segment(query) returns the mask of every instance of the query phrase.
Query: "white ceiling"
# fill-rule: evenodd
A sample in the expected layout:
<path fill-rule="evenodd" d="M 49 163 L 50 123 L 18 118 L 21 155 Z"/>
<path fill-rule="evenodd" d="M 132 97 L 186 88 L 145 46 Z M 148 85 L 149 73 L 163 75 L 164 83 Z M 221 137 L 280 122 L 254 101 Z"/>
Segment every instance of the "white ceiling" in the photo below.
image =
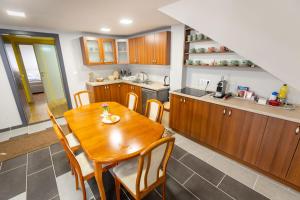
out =
<path fill-rule="evenodd" d="M 178 0 L 0 0 L 0 29 L 2 25 L 27 27 L 65 31 L 75 31 L 100 33 L 100 28 L 104 26 L 111 28 L 111 32 L 108 34 L 123 35 L 127 35 L 171 25 L 179 22 L 166 15 L 161 13 L 158 8 L 177 1 Z M 22 11 L 26 13 L 26 18 L 20 18 L 9 16 L 5 13 L 7 9 L 11 10 Z M 120 24 L 119 20 L 124 17 L 130 18 L 133 20 L 133 24 L 125 26 Z"/>

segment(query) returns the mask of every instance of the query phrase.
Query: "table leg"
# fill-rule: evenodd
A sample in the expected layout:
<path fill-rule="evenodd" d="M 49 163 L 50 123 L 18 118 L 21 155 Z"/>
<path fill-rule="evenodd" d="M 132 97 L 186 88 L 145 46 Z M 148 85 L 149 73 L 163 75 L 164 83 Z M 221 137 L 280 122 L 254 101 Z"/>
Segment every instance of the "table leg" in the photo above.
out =
<path fill-rule="evenodd" d="M 102 164 L 98 162 L 94 161 L 95 169 L 95 177 L 98 187 L 99 192 L 100 194 L 101 200 L 106 200 L 106 196 L 104 187 L 103 182 L 103 177 L 102 179 L 103 171 Z"/>

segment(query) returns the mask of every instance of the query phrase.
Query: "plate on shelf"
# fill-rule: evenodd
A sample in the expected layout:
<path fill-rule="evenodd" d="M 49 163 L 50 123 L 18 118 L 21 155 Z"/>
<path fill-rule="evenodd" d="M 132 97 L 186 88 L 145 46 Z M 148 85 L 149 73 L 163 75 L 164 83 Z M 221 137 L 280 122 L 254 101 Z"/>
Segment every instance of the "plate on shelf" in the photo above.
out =
<path fill-rule="evenodd" d="M 120 120 L 120 116 L 116 115 L 110 115 L 108 116 L 107 116 L 103 118 L 102 117 L 102 122 L 106 124 L 112 124 L 118 122 Z"/>

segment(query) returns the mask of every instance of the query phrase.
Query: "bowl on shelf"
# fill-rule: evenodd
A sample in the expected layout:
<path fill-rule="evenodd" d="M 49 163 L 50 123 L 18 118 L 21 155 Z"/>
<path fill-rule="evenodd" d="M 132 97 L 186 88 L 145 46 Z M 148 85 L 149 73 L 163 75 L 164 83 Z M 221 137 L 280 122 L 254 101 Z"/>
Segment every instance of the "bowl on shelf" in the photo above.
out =
<path fill-rule="evenodd" d="M 239 66 L 240 64 L 241 63 L 237 60 L 231 60 L 230 62 L 230 66 Z"/>
<path fill-rule="evenodd" d="M 197 48 L 196 51 L 196 53 L 205 53 L 205 48 Z"/>
<path fill-rule="evenodd" d="M 193 60 L 187 59 L 186 61 L 186 65 L 193 65 Z"/>
<path fill-rule="evenodd" d="M 216 52 L 216 48 L 214 47 L 209 47 L 207 51 L 208 53 L 212 53 Z"/>
<path fill-rule="evenodd" d="M 194 63 L 194 65 L 201 65 L 201 61 L 200 60 L 196 60 Z"/>
<path fill-rule="evenodd" d="M 220 62 L 219 60 L 219 65 L 222 66 L 227 66 L 228 65 L 228 61 L 226 60 L 221 60 Z"/>
<path fill-rule="evenodd" d="M 198 39 L 196 40 L 202 40 L 204 36 L 204 35 L 200 33 L 201 34 L 197 34 L 196 38 Z"/>
<path fill-rule="evenodd" d="M 196 49 L 195 48 L 191 48 L 189 51 L 189 53 L 196 53 Z"/>

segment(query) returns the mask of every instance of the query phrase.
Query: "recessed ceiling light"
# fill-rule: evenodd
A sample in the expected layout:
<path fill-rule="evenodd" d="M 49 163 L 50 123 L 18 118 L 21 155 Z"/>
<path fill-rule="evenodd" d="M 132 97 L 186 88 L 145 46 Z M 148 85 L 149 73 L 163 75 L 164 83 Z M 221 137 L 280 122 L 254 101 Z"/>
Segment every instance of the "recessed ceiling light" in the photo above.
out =
<path fill-rule="evenodd" d="M 126 18 L 124 18 L 120 20 L 120 23 L 126 25 L 130 24 L 134 21 L 133 20 Z"/>
<path fill-rule="evenodd" d="M 102 30 L 100 31 L 105 32 L 110 32 L 112 30 L 110 28 L 104 27 L 100 29 Z"/>
<path fill-rule="evenodd" d="M 7 15 L 19 17 L 21 17 L 25 18 L 26 16 L 24 12 L 14 11 L 10 10 L 6 10 Z"/>

